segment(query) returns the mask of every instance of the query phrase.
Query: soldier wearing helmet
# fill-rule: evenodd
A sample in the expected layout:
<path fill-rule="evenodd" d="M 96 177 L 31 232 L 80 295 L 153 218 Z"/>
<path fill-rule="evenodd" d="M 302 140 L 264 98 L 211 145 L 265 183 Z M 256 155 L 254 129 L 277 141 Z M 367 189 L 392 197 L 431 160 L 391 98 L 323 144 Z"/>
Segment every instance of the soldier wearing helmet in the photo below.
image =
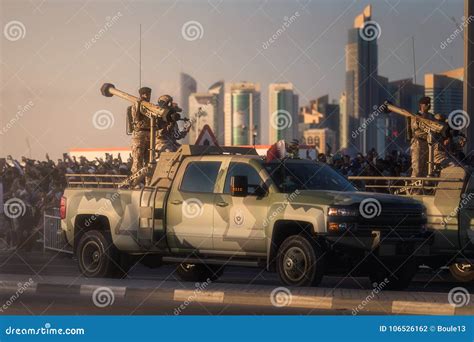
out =
<path fill-rule="evenodd" d="M 128 115 L 131 120 L 132 138 L 131 144 L 132 160 L 132 167 L 131 169 L 132 175 L 134 174 L 144 167 L 147 162 L 148 152 L 147 154 L 150 144 L 150 119 L 145 114 L 141 112 L 139 102 L 128 108 Z M 149 102 L 151 98 L 151 89 L 148 87 L 143 87 L 139 89 L 140 100 Z"/>
<path fill-rule="evenodd" d="M 180 113 L 183 110 L 175 103 L 170 95 L 163 95 L 158 98 L 158 106 L 169 109 L 166 117 L 157 119 L 156 136 L 156 145 L 155 145 L 157 156 L 158 157 L 161 152 L 175 152 L 180 146 L 178 140 L 182 139 L 186 136 L 192 126 L 187 123 L 182 131 L 177 123 L 182 121 L 186 123 L 190 122 L 185 119 L 182 119 Z"/>

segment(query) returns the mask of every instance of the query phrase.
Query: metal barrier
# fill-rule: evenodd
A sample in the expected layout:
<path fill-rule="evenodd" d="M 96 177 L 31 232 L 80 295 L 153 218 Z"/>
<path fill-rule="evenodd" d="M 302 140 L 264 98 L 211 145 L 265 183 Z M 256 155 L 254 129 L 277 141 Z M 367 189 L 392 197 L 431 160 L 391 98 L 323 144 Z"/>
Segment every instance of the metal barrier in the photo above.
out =
<path fill-rule="evenodd" d="M 46 209 L 44 215 L 44 225 L 43 232 L 44 250 L 52 250 L 72 254 L 73 252 L 71 246 L 67 242 L 61 228 L 61 220 L 59 212 L 59 208 L 53 208 L 51 209 Z"/>

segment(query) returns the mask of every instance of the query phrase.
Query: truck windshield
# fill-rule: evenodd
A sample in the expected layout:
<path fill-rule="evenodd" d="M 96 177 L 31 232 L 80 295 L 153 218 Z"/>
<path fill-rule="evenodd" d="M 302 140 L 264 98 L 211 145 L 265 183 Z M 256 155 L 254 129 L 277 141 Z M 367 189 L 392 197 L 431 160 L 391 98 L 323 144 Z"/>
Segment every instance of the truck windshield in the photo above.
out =
<path fill-rule="evenodd" d="M 321 190 L 344 191 L 356 191 L 355 187 L 345 178 L 327 165 L 314 162 L 301 162 L 288 160 L 281 162 L 264 163 L 265 168 L 270 175 L 273 181 L 282 192 L 289 193 L 299 190 Z"/>

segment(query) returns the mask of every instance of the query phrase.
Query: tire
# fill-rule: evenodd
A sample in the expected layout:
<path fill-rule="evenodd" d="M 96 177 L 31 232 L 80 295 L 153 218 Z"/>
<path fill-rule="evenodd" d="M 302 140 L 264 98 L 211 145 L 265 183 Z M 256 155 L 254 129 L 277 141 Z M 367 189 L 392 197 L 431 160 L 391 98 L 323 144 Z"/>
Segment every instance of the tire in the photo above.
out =
<path fill-rule="evenodd" d="M 474 281 L 474 265 L 470 264 L 457 263 L 450 265 L 449 269 L 451 274 L 457 281 L 462 282 L 469 282 Z"/>
<path fill-rule="evenodd" d="M 214 281 L 218 279 L 222 275 L 224 270 L 224 266 L 220 265 L 190 264 L 192 263 L 180 263 L 176 269 L 176 273 L 179 277 L 181 279 L 185 281 L 201 282 L 210 281 Z"/>
<path fill-rule="evenodd" d="M 320 248 L 311 243 L 308 239 L 300 235 L 294 235 L 285 239 L 278 250 L 277 257 L 277 272 L 281 282 L 286 285 L 291 286 L 317 286 L 322 280 L 324 273 L 324 262 Z"/>
<path fill-rule="evenodd" d="M 413 278 L 417 272 L 418 268 L 418 263 L 413 260 L 402 263 L 388 263 L 385 267 L 381 266 L 375 267 L 369 275 L 370 280 L 374 283 L 374 286 L 380 286 L 383 282 L 383 289 L 392 290 L 402 290 L 407 288 L 411 282 Z"/>
<path fill-rule="evenodd" d="M 125 273 L 120 266 L 121 262 L 121 257 L 119 252 L 112 243 L 110 236 L 105 232 L 94 230 L 86 232 L 82 235 L 78 244 L 76 252 L 80 271 L 84 276 L 93 278 L 100 277 L 114 277 L 121 276 L 121 273 Z"/>

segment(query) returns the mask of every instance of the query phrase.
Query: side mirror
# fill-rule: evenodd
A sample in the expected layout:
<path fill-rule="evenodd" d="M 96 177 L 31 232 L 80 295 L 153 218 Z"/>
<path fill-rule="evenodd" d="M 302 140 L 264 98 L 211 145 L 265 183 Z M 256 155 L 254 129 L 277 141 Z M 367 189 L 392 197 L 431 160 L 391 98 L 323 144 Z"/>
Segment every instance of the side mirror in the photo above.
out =
<path fill-rule="evenodd" d="M 267 195 L 268 191 L 268 187 L 264 184 L 257 186 L 254 193 L 257 197 L 263 197 Z"/>
<path fill-rule="evenodd" d="M 230 192 L 231 196 L 242 197 L 244 197 L 248 195 L 248 183 L 247 176 L 233 176 L 231 177 L 230 188 Z"/>

